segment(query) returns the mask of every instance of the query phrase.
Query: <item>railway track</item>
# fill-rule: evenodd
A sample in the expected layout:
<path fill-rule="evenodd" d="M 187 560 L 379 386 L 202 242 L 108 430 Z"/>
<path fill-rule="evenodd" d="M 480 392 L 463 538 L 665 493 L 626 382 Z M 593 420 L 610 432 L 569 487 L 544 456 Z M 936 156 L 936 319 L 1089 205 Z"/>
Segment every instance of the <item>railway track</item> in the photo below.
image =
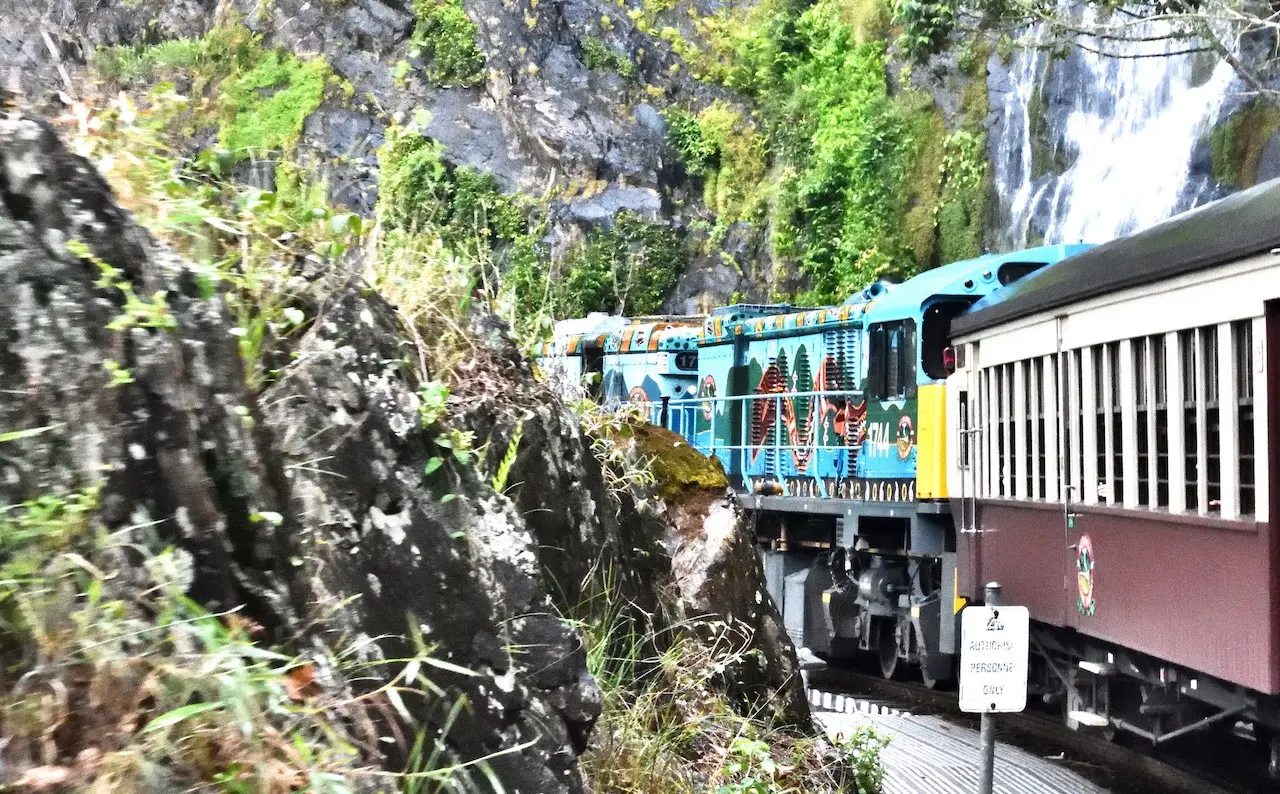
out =
<path fill-rule="evenodd" d="M 1068 730 L 1056 715 L 1036 708 L 1032 700 L 1024 713 L 999 715 L 997 739 L 1053 760 L 1115 794 L 1255 794 L 1280 791 L 1280 786 L 1268 779 L 1265 756 L 1245 737 L 1216 733 L 1212 742 L 1203 737 L 1156 750 L 1127 745 L 1122 734 L 1119 741 L 1109 742 L 1100 736 Z M 913 714 L 934 714 L 956 725 L 978 730 L 979 716 L 959 711 L 955 690 L 931 689 L 917 683 L 885 679 L 856 669 L 834 666 L 810 673 L 810 689 L 862 699 Z"/>

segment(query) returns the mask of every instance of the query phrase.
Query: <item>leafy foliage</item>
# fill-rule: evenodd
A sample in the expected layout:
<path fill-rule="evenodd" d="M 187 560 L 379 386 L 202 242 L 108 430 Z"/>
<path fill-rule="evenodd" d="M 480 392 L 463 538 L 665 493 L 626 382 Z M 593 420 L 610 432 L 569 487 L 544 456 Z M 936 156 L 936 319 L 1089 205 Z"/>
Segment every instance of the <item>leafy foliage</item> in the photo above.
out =
<path fill-rule="evenodd" d="M 757 104 L 749 117 L 718 102 L 695 115 L 684 110 L 667 110 L 670 143 L 688 173 L 705 178 L 704 202 L 716 215 L 717 231 L 738 220 L 760 223 L 771 230 L 774 259 L 796 267 L 811 289 L 795 299 L 804 303 L 834 303 L 886 273 L 907 276 L 938 263 L 940 254 L 975 248 L 986 195 L 979 190 L 948 191 L 946 167 L 960 160 L 944 158 L 946 125 L 929 97 L 909 90 L 891 98 L 886 86 L 886 6 L 876 0 L 821 0 L 811 5 L 781 0 L 766 0 L 742 12 L 724 11 L 696 23 L 707 42 L 707 51 L 698 53 L 698 68 L 728 86 L 748 94 Z M 967 244 L 941 243 L 960 234 Z"/>
<path fill-rule="evenodd" d="M 224 83 L 225 100 L 222 112 L 225 118 L 221 135 L 221 144 L 238 158 L 252 151 L 260 152 L 292 149 L 306 119 L 321 103 L 330 71 L 326 62 L 319 58 L 304 62 L 291 55 L 273 51 L 264 55 L 252 69 Z"/>
<path fill-rule="evenodd" d="M 582 763 L 593 791 L 742 794 L 831 794 L 842 791 L 876 794 L 884 777 L 880 752 L 887 741 L 867 727 L 831 747 L 821 740 L 774 726 L 735 709 L 723 692 L 724 681 L 741 665 L 751 663 L 750 634 L 743 626 L 705 619 L 679 620 L 665 630 L 649 629 L 650 621 L 618 597 L 607 572 L 596 595 L 583 598 L 571 616 L 585 634 L 588 668 L 604 690 L 603 710 Z"/>
<path fill-rule="evenodd" d="M 804 14 L 798 26 L 807 43 L 811 59 L 799 66 L 792 78 L 810 87 L 808 111 L 796 121 L 812 120 L 807 167 L 797 175 L 794 186 L 799 199 L 797 242 L 800 248 L 799 269 L 810 277 L 815 297 L 834 302 L 889 270 L 911 270 L 896 226 L 903 202 L 904 181 L 911 162 L 907 126 L 889 104 L 884 82 L 883 45 L 853 45 L 851 28 L 840 20 L 834 7 L 820 2 Z"/>
<path fill-rule="evenodd" d="M 687 173 L 691 175 L 705 175 L 710 167 L 710 162 L 716 153 L 714 145 L 703 136 L 701 125 L 696 115 L 677 107 L 673 107 L 666 110 L 663 115 L 668 125 L 668 140 L 669 144 Z"/>
<path fill-rule="evenodd" d="M 413 5 L 417 20 L 412 39 L 413 46 L 423 58 L 428 60 L 427 75 L 434 83 L 466 86 L 475 85 L 483 80 L 485 59 L 476 42 L 477 28 L 468 17 L 459 0 L 414 0 Z"/>
<path fill-rule="evenodd" d="M 338 82 L 323 58 L 304 60 L 283 51 L 266 49 L 259 38 L 240 25 L 228 24 L 215 27 L 202 38 L 171 40 L 152 45 L 107 47 L 97 51 L 94 63 L 100 75 L 126 85 L 164 85 L 158 81 L 180 81 L 190 88 L 186 95 L 198 98 L 181 109 L 171 108 L 172 127 L 188 136 L 207 128 L 216 129 L 220 146 L 231 154 L 231 163 L 255 155 L 288 153 L 295 147 L 306 118 L 322 104 L 328 84 Z"/>
<path fill-rule="evenodd" d="M 674 286 L 687 261 L 686 245 L 674 230 L 625 211 L 617 215 L 611 228 L 592 229 L 581 244 L 568 252 L 562 261 L 548 265 L 532 258 L 516 263 L 508 280 L 516 304 L 528 308 L 540 307 L 543 314 L 554 317 L 578 317 L 594 311 L 645 314 L 659 311 L 664 297 Z"/>
<path fill-rule="evenodd" d="M 599 38 L 592 36 L 587 36 L 582 41 L 583 52 L 586 66 L 590 69 L 603 69 L 613 71 L 624 77 L 632 77 L 635 72 L 635 65 L 629 56 L 619 53 Z"/>
<path fill-rule="evenodd" d="M 383 224 L 395 230 L 438 229 L 448 245 L 473 251 L 501 242 L 510 243 L 528 231 L 525 213 L 513 198 L 503 195 L 492 176 L 464 166 L 448 167 L 442 159 L 443 146 L 410 128 L 393 126 L 387 130 L 385 143 L 379 153 L 380 173 L 380 202 Z"/>
<path fill-rule="evenodd" d="M 953 0 L 893 0 L 893 21 L 903 29 L 898 44 L 917 61 L 923 62 L 945 44 L 954 27 L 958 10 Z"/>

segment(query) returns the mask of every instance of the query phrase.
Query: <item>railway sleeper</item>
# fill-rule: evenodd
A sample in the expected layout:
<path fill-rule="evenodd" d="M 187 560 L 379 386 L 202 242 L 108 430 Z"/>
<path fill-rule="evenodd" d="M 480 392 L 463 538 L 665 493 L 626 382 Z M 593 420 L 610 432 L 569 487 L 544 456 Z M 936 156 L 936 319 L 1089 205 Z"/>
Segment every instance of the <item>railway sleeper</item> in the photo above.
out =
<path fill-rule="evenodd" d="M 1032 633 L 1033 680 L 1030 691 L 1040 694 L 1044 703 L 1060 704 L 1065 725 L 1072 730 L 1096 730 L 1110 741 L 1124 733 L 1134 735 L 1157 747 L 1193 734 L 1216 731 L 1234 732 L 1241 723 L 1253 734 L 1259 750 L 1267 754 L 1271 777 L 1280 781 L 1280 698 L 1255 694 L 1224 681 L 1052 627 L 1035 626 Z"/>

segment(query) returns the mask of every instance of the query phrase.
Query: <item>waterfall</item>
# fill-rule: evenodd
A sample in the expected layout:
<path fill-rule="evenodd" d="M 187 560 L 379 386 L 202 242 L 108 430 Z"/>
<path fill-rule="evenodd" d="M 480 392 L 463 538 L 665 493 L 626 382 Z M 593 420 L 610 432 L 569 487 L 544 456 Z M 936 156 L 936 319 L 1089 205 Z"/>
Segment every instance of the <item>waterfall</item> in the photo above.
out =
<path fill-rule="evenodd" d="M 1204 53 L 1163 55 L 1193 48 L 1190 42 L 1174 39 L 1140 43 L 1102 42 L 1085 38 L 1059 59 L 1033 45 L 1043 42 L 1047 34 L 1039 27 L 1027 31 L 1006 68 L 997 55 L 992 55 L 991 103 L 997 115 L 991 141 L 994 180 L 999 198 L 998 244 L 1005 250 L 1043 243 L 1104 242 L 1152 225 L 1209 199 L 1217 186 L 1205 167 L 1193 168 L 1193 156 L 1206 157 L 1204 145 L 1235 74 L 1228 64 Z M 1101 47 L 1114 54 L 1156 56 L 1113 58 L 1087 51 Z M 1161 22 L 1146 22 L 1143 33 L 1159 33 Z M 1091 11 L 1083 13 L 1086 23 L 1098 20 Z"/>

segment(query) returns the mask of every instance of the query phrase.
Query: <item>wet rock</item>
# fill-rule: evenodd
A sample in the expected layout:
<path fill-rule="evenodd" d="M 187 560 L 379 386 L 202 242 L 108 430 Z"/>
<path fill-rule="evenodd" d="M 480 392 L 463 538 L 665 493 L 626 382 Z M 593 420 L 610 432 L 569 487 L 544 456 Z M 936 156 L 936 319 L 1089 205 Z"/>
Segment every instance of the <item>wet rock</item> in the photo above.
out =
<path fill-rule="evenodd" d="M 604 224 L 622 211 L 629 211 L 651 220 L 656 220 L 662 208 L 661 198 L 655 190 L 647 188 L 634 188 L 610 186 L 598 195 L 591 198 L 572 201 L 568 204 L 567 210 L 570 217 L 580 222 L 591 225 Z"/>
<path fill-rule="evenodd" d="M 1255 183 L 1259 183 L 1280 177 L 1280 133 L 1273 133 L 1268 139 L 1261 151 L 1259 159 Z"/>
<path fill-rule="evenodd" d="M 653 460 L 656 489 L 666 508 L 664 543 L 672 561 L 672 578 L 687 619 L 700 620 L 710 636 L 724 632 L 750 649 L 723 675 L 722 686 L 744 711 L 803 728 L 812 725 L 796 651 L 786 632 L 780 613 L 766 589 L 764 571 L 756 550 L 754 533 L 734 498 L 719 462 L 699 454 L 681 437 L 659 426 L 634 427 L 628 444 L 633 453 Z"/>

